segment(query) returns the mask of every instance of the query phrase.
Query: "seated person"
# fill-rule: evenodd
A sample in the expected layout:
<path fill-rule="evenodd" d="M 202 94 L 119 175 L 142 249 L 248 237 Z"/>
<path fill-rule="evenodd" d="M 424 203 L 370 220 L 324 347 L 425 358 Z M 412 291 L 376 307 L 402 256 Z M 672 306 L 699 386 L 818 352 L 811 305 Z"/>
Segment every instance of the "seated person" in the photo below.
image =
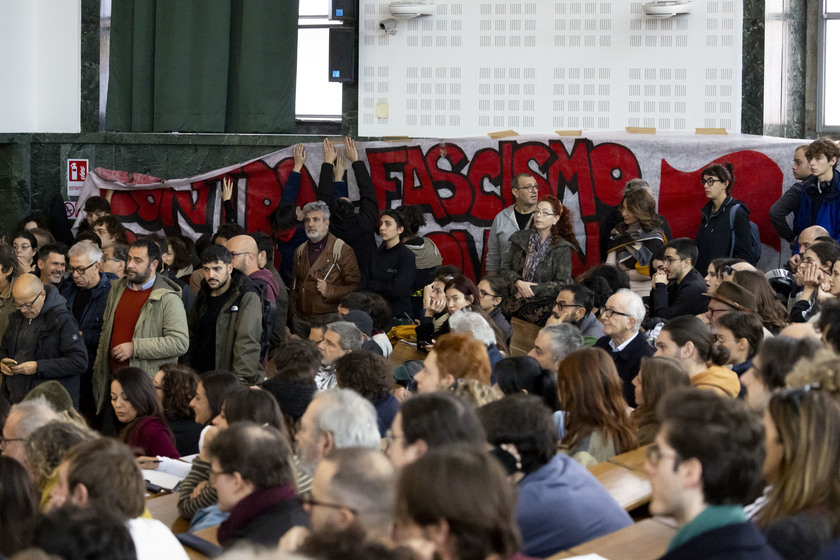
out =
<path fill-rule="evenodd" d="M 434 348 L 423 362 L 423 369 L 415 374 L 414 379 L 417 384 L 417 392 L 421 394 L 450 389 L 459 378 L 474 379 L 490 386 L 491 368 L 487 350 L 483 343 L 470 334 L 449 333 L 441 336 L 435 344 Z"/>
<path fill-rule="evenodd" d="M 637 406 L 631 415 L 638 429 L 637 433 L 639 446 L 652 444 L 660 426 L 656 413 L 656 407 L 663 396 L 675 388 L 691 386 L 688 374 L 678 360 L 672 358 L 656 357 L 646 357 L 642 359 L 639 375 L 633 380 Z"/>
<path fill-rule="evenodd" d="M 292 449 L 285 435 L 273 427 L 263 427 L 250 422 L 237 422 L 219 433 L 208 445 L 208 453 L 211 460 L 211 482 L 217 489 L 220 511 L 230 512 L 230 517 L 219 526 L 217 537 L 220 544 L 226 548 L 243 541 L 264 546 L 275 546 L 280 538 L 287 530 L 296 525 L 308 525 L 308 520 L 297 499 L 292 464 Z"/>
<path fill-rule="evenodd" d="M 37 520 L 33 530 L 31 546 L 49 555 L 67 560 L 106 560 L 110 559 L 135 560 L 137 556 L 132 536 L 124 524 L 104 511 L 99 511 L 93 508 L 79 508 L 68 505 L 51 511 Z"/>
<path fill-rule="evenodd" d="M 126 525 L 133 540 L 138 560 L 156 560 L 162 558 L 187 560 L 187 553 L 167 527 L 158 520 L 141 517 L 145 509 L 145 484 L 140 470 L 130 449 L 124 444 L 112 438 L 98 438 L 73 447 L 66 453 L 59 469 L 59 479 L 52 492 L 52 501 L 56 508 L 66 504 L 84 508 L 91 508 L 104 513 Z"/>
<path fill-rule="evenodd" d="M 655 356 L 675 358 L 680 362 L 689 374 L 692 386 L 716 392 L 733 398 L 739 395 L 741 388 L 737 373 L 724 366 L 729 358 L 729 352 L 724 346 L 716 345 L 714 336 L 702 322 L 694 316 L 684 315 L 670 320 L 663 326 L 656 341 L 656 351 Z"/>
<path fill-rule="evenodd" d="M 537 360 L 540 366 L 556 374 L 562 360 L 571 352 L 585 346 L 584 341 L 578 328 L 568 323 L 561 323 L 543 327 L 539 332 L 534 341 L 533 347 L 527 355 Z"/>
<path fill-rule="evenodd" d="M 585 466 L 608 460 L 614 456 L 637 448 L 637 443 L 635 427 L 627 412 L 626 404 L 622 397 L 622 385 L 613 362 L 605 351 L 599 348 L 582 348 L 571 353 L 561 362 L 558 374 L 558 394 L 565 414 L 564 433 L 561 443 L 568 454 Z"/>
<path fill-rule="evenodd" d="M 479 302 L 482 310 L 486 312 L 503 333 L 505 342 L 509 344 L 512 334 L 512 329 L 509 322 L 502 311 L 504 302 L 507 298 L 507 284 L 503 277 L 497 274 L 490 274 L 480 281 L 477 286 L 480 298 Z"/>
<path fill-rule="evenodd" d="M 110 400 L 121 429 L 119 438 L 140 456 L 162 456 L 176 459 L 181 456 L 175 445 L 174 436 L 165 419 L 161 405 L 151 380 L 145 372 L 139 368 L 127 366 L 119 369 L 114 372 L 110 388 Z"/>
<path fill-rule="evenodd" d="M 659 408 L 662 425 L 654 443 L 648 449 L 648 458 L 645 469 L 651 480 L 652 495 L 649 507 L 651 515 L 673 516 L 680 529 L 673 538 L 662 560 L 707 560 L 727 558 L 780 560 L 761 533 L 746 517 L 742 506 L 751 498 L 758 485 L 764 453 L 763 432 L 759 420 L 740 400 L 723 397 L 708 391 L 687 388 L 678 390 L 666 396 Z"/>
<path fill-rule="evenodd" d="M 449 320 L 451 329 L 453 333 L 471 334 L 486 346 L 492 369 L 503 358 L 502 352 L 507 353 L 507 348 L 504 344 L 501 333 L 489 317 L 476 306 L 470 306 L 453 314 Z M 491 384 L 495 384 L 495 376 L 491 371 Z"/>
<path fill-rule="evenodd" d="M 478 305 L 481 299 L 477 286 L 462 274 L 458 273 L 451 276 L 445 283 L 443 287 L 443 308 L 446 313 L 446 319 L 441 322 L 427 320 L 421 321 L 416 330 L 419 348 L 431 348 L 438 337 L 451 331 L 447 320 L 454 313 L 470 305 Z M 431 284 L 433 291 L 436 287 L 437 280 Z M 435 305 L 440 305 L 436 300 Z"/>
<path fill-rule="evenodd" d="M 584 338 L 586 346 L 591 346 L 604 335 L 603 325 L 591 310 L 595 307 L 595 297 L 593 291 L 581 284 L 572 284 L 561 287 L 551 314 L 545 326 L 562 323 L 569 323 L 577 327 Z"/>
<path fill-rule="evenodd" d="M 551 414 L 538 397 L 519 394 L 489 404 L 479 409 L 478 413 L 487 434 L 487 442 L 501 450 L 513 448 L 515 460 L 514 473 L 522 476 L 518 483 L 517 521 L 522 535 L 524 554 L 542 558 L 621 529 L 632 524 L 631 518 L 591 473 L 570 457 L 556 452 L 558 440 Z"/>
<path fill-rule="evenodd" d="M 694 267 L 698 252 L 696 244 L 690 238 L 678 238 L 665 245 L 664 262 L 664 269 L 653 275 L 650 295 L 651 307 L 650 316 L 660 318 L 665 320 L 683 315 L 697 315 L 704 312 L 708 305 L 708 298 L 704 295 L 706 288 L 706 282 L 702 274 Z"/>
<path fill-rule="evenodd" d="M 187 366 L 173 363 L 163 365 L 153 378 L 153 383 L 161 402 L 165 419 L 173 433 L 178 451 L 182 456 L 195 454 L 199 452 L 198 445 L 199 439 L 204 426 L 195 421 L 195 414 L 190 406 L 190 402 L 195 396 L 199 380 L 195 372 Z"/>
<path fill-rule="evenodd" d="M 377 412 L 377 423 L 381 437 L 385 437 L 387 431 L 400 407 L 400 403 L 392 393 L 394 387 L 393 368 L 384 357 L 365 351 L 356 351 L 343 355 L 335 361 L 335 372 L 338 387 L 345 389 L 352 389 L 372 403 Z"/>
<path fill-rule="evenodd" d="M 756 355 L 753 359 L 753 366 L 742 375 L 741 380 L 746 390 L 745 400 L 751 409 L 759 413 L 763 413 L 773 393 L 777 390 L 785 387 L 785 379 L 800 359 L 811 359 L 822 346 L 819 341 L 809 337 L 801 339 L 796 339 L 785 336 L 778 336 L 763 340 Z"/>
<path fill-rule="evenodd" d="M 752 362 L 764 337 L 763 328 L 760 316 L 754 313 L 732 312 L 719 317 L 716 322 L 716 343 L 723 346 L 729 350 L 729 357 L 726 363 L 740 378 L 746 371 L 752 367 Z M 746 391 L 742 386 L 742 396 Z"/>
<path fill-rule="evenodd" d="M 764 332 L 762 336 L 777 335 L 788 323 L 788 312 L 767 279 L 761 271 L 737 270 L 732 274 L 732 281 L 754 295 L 756 301 L 755 310 L 762 320 Z M 840 295 L 840 285 L 838 285 L 838 295 Z"/>

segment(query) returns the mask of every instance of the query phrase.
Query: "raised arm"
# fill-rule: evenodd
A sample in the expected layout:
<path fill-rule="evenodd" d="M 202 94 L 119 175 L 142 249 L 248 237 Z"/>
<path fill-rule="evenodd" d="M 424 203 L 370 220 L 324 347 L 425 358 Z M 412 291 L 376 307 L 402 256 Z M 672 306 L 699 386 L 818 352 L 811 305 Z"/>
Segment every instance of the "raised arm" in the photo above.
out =
<path fill-rule="evenodd" d="M 380 207 L 379 209 L 374 186 L 367 167 L 364 162 L 359 159 L 358 151 L 353 140 L 346 136 L 344 140 L 345 146 L 345 154 L 350 162 L 355 175 L 360 195 L 359 217 L 365 222 L 365 226 L 371 230 L 376 230 L 378 226 Z"/>

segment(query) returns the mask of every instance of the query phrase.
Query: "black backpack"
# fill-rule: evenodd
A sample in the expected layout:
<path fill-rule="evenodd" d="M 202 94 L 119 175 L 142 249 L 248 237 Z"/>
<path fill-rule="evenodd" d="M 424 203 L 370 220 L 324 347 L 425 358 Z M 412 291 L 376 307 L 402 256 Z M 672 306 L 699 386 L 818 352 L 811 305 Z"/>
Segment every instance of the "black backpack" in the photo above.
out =
<path fill-rule="evenodd" d="M 277 306 L 275 300 L 270 300 L 267 296 L 267 285 L 263 282 L 251 280 L 250 284 L 254 289 L 255 293 L 260 297 L 262 314 L 260 344 L 260 361 L 265 363 L 268 353 L 277 313 Z M 241 304 L 241 299 L 248 290 L 241 290 L 240 294 L 235 304 L 238 308 Z"/>

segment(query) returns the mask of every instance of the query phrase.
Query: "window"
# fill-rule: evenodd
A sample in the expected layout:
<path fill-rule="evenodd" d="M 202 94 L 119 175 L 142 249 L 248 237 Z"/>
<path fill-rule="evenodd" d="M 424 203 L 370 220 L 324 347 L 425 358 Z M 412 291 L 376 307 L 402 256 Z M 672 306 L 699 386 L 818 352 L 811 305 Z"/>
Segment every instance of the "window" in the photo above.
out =
<path fill-rule="evenodd" d="M 298 120 L 321 121 L 340 121 L 342 113 L 342 84 L 328 81 L 329 36 L 329 27 L 341 26 L 341 21 L 329 21 L 329 0 L 299 0 L 298 50 L 296 88 L 296 114 Z"/>
<path fill-rule="evenodd" d="M 836 62 L 840 56 L 840 0 L 821 0 L 819 18 L 818 87 L 817 127 L 819 133 L 825 131 L 840 131 L 840 101 L 840 74 L 837 70 Z"/>

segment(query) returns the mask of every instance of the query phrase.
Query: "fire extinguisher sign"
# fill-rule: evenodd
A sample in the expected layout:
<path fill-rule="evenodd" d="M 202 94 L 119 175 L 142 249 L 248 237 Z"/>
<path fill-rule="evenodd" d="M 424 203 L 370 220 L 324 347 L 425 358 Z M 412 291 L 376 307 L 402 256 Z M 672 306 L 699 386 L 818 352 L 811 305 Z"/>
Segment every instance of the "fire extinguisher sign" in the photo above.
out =
<path fill-rule="evenodd" d="M 88 171 L 88 159 L 67 159 L 67 192 L 68 196 L 80 196 Z"/>

